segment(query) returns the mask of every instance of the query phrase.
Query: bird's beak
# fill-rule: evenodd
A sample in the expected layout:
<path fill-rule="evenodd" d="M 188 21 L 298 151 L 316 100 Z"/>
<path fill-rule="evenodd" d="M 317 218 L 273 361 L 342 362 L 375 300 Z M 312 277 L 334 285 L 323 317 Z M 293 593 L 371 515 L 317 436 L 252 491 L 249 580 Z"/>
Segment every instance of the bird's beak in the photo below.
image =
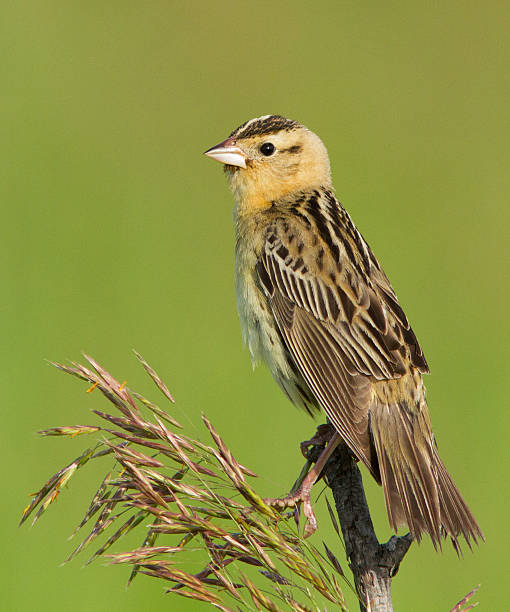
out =
<path fill-rule="evenodd" d="M 207 150 L 204 154 L 209 157 L 221 163 L 242 168 L 246 168 L 246 159 L 247 157 L 243 150 L 235 144 L 235 139 L 230 138 Z"/>

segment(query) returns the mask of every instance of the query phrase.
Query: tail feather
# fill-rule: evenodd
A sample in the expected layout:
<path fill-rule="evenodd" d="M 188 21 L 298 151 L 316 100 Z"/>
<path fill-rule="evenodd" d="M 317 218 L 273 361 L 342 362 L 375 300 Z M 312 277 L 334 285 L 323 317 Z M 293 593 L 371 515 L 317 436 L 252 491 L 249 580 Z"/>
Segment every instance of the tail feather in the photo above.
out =
<path fill-rule="evenodd" d="M 383 487 L 389 521 L 392 528 L 396 530 L 401 526 L 407 525 L 412 535 L 419 541 L 423 533 L 429 534 L 436 549 L 441 547 L 443 537 L 450 536 L 456 550 L 460 552 L 459 537 L 463 536 L 470 548 L 472 543 L 484 538 L 481 530 L 438 455 L 428 417 L 419 411 L 411 411 L 401 403 L 385 404 L 377 401 L 370 411 L 370 427 Z"/>
<path fill-rule="evenodd" d="M 484 536 L 474 517 L 441 460 L 436 450 L 434 448 L 438 477 L 439 485 L 438 489 L 442 515 L 444 518 L 446 532 L 452 537 L 453 543 L 458 546 L 457 538 L 461 533 L 468 545 L 471 549 L 471 537 L 475 545 L 479 540 L 484 541 Z"/>

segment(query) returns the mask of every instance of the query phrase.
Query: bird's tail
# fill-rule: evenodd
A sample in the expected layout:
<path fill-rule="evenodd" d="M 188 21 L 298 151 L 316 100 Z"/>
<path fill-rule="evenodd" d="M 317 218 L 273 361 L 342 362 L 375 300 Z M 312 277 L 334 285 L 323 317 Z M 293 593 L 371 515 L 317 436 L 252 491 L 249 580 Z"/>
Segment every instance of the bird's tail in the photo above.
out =
<path fill-rule="evenodd" d="M 407 525 L 412 535 L 419 541 L 423 532 L 429 534 L 436 549 L 441 547 L 441 538 L 449 536 L 456 550 L 460 552 L 459 537 L 463 536 L 469 547 L 484 537 L 480 528 L 441 460 L 438 454 L 431 428 L 427 409 L 413 413 L 400 404 L 389 405 L 378 402 L 372 408 L 370 426 L 383 488 L 390 525 L 395 531 L 399 526 Z"/>

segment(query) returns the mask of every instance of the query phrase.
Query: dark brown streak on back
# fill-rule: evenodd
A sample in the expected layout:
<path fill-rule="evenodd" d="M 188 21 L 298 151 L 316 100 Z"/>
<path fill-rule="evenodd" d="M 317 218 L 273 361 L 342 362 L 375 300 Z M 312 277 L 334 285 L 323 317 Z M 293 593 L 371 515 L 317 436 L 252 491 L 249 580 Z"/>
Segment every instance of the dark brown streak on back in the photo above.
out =
<path fill-rule="evenodd" d="M 332 228 L 335 235 L 342 244 L 352 264 L 360 275 L 371 285 L 371 274 L 373 269 L 381 270 L 380 264 L 355 226 L 347 212 L 338 201 L 330 190 L 324 189 L 322 196 L 326 198 L 328 211 L 332 220 Z M 383 290 L 385 303 L 391 310 L 401 326 L 404 340 L 409 347 L 412 364 L 423 372 L 428 372 L 428 365 L 414 333 L 400 305 L 391 292 L 379 287 Z M 376 300 L 371 298 L 370 314 L 382 332 L 385 326 L 383 313 L 380 308 L 380 304 L 376 305 Z M 354 257 L 353 246 L 350 241 L 354 243 L 356 251 L 361 258 L 361 262 Z"/>
<path fill-rule="evenodd" d="M 306 203 L 306 211 L 313 220 L 317 230 L 322 240 L 329 250 L 336 264 L 340 262 L 340 251 L 338 246 L 332 237 L 324 217 L 320 209 L 319 202 L 319 193 L 316 191 L 309 197 Z"/>
<path fill-rule="evenodd" d="M 363 270 L 359 263 L 358 259 L 354 255 L 353 249 L 348 239 L 345 235 L 342 228 L 333 224 L 333 231 L 340 242 L 341 242 L 346 254 L 349 261 L 357 271 L 360 276 L 364 278 L 367 274 L 367 271 Z"/>
<path fill-rule="evenodd" d="M 323 192 L 328 204 L 327 208 L 333 222 L 333 228 L 337 237 L 341 240 L 350 256 L 352 252 L 352 248 L 350 244 L 346 246 L 348 242 L 346 236 L 351 238 L 355 244 L 362 259 L 364 274 L 368 275 L 370 272 L 370 259 L 366 252 L 368 249 L 364 240 L 356 228 L 347 212 L 331 191 L 324 189 Z M 355 260 L 351 260 L 356 264 Z M 360 271 L 358 264 L 358 271 Z"/>

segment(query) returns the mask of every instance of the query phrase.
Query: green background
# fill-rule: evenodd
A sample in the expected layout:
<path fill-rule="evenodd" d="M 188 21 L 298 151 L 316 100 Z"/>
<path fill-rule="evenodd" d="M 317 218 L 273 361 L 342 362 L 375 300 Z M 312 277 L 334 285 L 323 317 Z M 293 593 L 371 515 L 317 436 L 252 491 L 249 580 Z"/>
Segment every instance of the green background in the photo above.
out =
<path fill-rule="evenodd" d="M 185 2 L 13 2 L 3 1 L 0 30 L 0 191 L 2 211 L 2 468 L 1 543 L 2 610 L 192 610 L 206 607 L 163 593 L 163 584 L 142 576 L 126 591 L 127 569 L 96 564 L 80 570 L 86 557 L 59 568 L 72 545 L 65 540 L 76 525 L 105 466 L 79 473 L 35 529 L 15 527 L 31 491 L 88 444 L 83 440 L 39 439 L 33 432 L 51 426 L 97 422 L 88 409 L 105 407 L 98 394 L 85 395 L 84 386 L 48 367 L 44 359 L 79 359 L 83 349 L 131 385 L 157 396 L 130 352 L 134 346 L 162 374 L 178 401 L 175 417 L 192 422 L 201 433 L 200 412 L 205 411 L 240 460 L 260 474 L 258 489 L 269 496 L 285 493 L 301 465 L 298 442 L 312 435 L 314 423 L 291 406 L 263 368 L 252 372 L 247 351 L 241 345 L 233 288 L 232 200 L 219 165 L 202 156 L 203 151 L 226 137 L 235 126 L 252 117 L 274 112 L 298 119 L 322 137 L 329 150 L 337 193 L 383 264 L 425 350 L 433 375 L 426 379 L 430 407 L 441 454 L 486 534 L 487 543 L 459 561 L 451 549 L 437 555 L 428 541 L 412 548 L 393 584 L 396 610 L 447 610 L 476 584 L 483 583 L 478 598 L 484 610 L 503 610 L 508 606 L 508 357 L 510 137 L 509 122 L 510 7 L 507 2 L 313 2 Z M 370 503 L 380 538 L 389 537 L 382 492 L 366 477 Z M 341 559 L 343 555 L 321 501 L 317 504 L 320 526 L 315 542 L 325 539 Z"/>

